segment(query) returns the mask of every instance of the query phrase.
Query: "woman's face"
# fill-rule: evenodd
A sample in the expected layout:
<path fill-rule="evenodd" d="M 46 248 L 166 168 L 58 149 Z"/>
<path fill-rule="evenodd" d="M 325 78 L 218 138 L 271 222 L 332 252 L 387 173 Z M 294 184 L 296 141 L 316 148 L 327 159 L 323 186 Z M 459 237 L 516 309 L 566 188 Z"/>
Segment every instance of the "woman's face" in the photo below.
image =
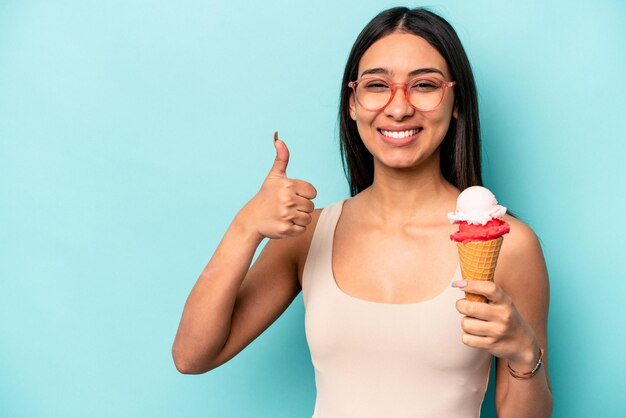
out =
<path fill-rule="evenodd" d="M 446 89 L 443 100 L 437 109 L 426 112 L 419 111 L 412 107 L 399 87 L 391 102 L 383 110 L 371 111 L 362 108 L 352 95 L 350 102 L 351 118 L 356 121 L 358 130 L 362 140 L 374 158 L 375 166 L 380 164 L 392 168 L 408 168 L 417 167 L 429 159 L 437 156 L 438 149 L 448 129 L 452 116 L 456 117 L 453 88 Z M 374 74 L 388 79 L 393 83 L 405 83 L 415 78 L 415 74 L 451 81 L 448 67 L 443 57 L 424 39 L 413 34 L 401 33 L 393 33 L 384 37 L 372 44 L 362 57 L 358 69 L 359 78 L 366 74 Z"/>

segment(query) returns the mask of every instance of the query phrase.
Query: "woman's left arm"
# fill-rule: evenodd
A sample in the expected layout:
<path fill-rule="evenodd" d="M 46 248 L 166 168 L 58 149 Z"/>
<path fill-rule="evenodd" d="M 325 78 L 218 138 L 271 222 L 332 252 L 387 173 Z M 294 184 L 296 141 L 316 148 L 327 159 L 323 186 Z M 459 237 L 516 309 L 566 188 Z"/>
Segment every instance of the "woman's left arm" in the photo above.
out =
<path fill-rule="evenodd" d="M 499 418 L 526 417 L 552 417 L 553 401 L 548 372 L 547 319 L 549 300 L 549 286 L 545 262 L 538 239 L 531 229 L 516 219 L 507 217 L 511 228 L 510 234 L 505 237 L 495 275 L 495 282 L 464 281 L 454 284 L 464 291 L 481 294 L 487 297 L 490 303 L 472 302 L 462 299 L 457 302 L 457 309 L 462 315 L 463 341 L 466 345 L 487 350 L 497 358 L 496 381 L 496 409 Z M 521 379 L 515 378 L 508 368 L 520 374 L 528 373 L 534 370 L 538 363 L 540 348 L 543 352 L 542 365 L 533 376 Z"/>

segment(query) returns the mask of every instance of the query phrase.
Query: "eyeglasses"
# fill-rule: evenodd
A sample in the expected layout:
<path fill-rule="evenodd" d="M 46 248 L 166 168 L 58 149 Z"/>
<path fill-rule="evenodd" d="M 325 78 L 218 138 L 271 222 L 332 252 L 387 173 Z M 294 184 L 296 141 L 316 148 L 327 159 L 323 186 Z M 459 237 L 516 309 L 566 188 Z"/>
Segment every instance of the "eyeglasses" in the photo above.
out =
<path fill-rule="evenodd" d="M 417 110 L 425 112 L 434 110 L 442 103 L 446 90 L 456 84 L 456 81 L 445 81 L 437 78 L 427 77 L 420 77 L 413 79 L 406 83 L 392 83 L 385 78 L 365 76 L 356 81 L 349 82 L 348 86 L 353 89 L 358 104 L 368 111 L 379 111 L 387 107 L 394 97 L 398 86 L 402 88 L 408 103 Z"/>

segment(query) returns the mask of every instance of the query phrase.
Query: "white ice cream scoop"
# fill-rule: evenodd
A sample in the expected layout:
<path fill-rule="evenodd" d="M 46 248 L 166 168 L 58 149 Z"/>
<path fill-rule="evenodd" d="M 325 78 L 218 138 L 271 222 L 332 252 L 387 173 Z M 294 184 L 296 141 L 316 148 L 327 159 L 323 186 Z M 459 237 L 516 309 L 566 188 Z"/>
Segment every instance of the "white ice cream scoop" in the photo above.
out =
<path fill-rule="evenodd" d="M 484 225 L 491 220 L 501 218 L 506 212 L 506 207 L 499 205 L 493 193 L 485 187 L 477 186 L 471 186 L 463 191 L 459 196 L 457 200 L 456 211 L 448 214 L 448 217 L 452 223 L 456 223 L 464 221 L 470 224 Z"/>

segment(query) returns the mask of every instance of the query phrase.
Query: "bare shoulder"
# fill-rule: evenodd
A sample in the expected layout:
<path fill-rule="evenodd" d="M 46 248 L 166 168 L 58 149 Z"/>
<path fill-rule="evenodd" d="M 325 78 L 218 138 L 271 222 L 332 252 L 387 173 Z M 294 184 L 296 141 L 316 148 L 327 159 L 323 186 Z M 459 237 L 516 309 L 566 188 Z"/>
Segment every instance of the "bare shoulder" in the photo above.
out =
<path fill-rule="evenodd" d="M 522 302 L 518 299 L 545 299 L 548 291 L 548 277 L 544 257 L 538 237 L 530 227 L 520 220 L 507 215 L 504 220 L 509 223 L 511 229 L 509 234 L 505 235 L 495 275 L 495 279 L 501 287 L 515 299 L 517 303 Z"/>
<path fill-rule="evenodd" d="M 531 228 L 519 219 L 506 215 L 503 220 L 510 224 L 510 233 L 504 236 L 504 241 L 501 255 L 507 258 L 509 257 L 532 256 L 541 251 L 538 237 Z"/>

